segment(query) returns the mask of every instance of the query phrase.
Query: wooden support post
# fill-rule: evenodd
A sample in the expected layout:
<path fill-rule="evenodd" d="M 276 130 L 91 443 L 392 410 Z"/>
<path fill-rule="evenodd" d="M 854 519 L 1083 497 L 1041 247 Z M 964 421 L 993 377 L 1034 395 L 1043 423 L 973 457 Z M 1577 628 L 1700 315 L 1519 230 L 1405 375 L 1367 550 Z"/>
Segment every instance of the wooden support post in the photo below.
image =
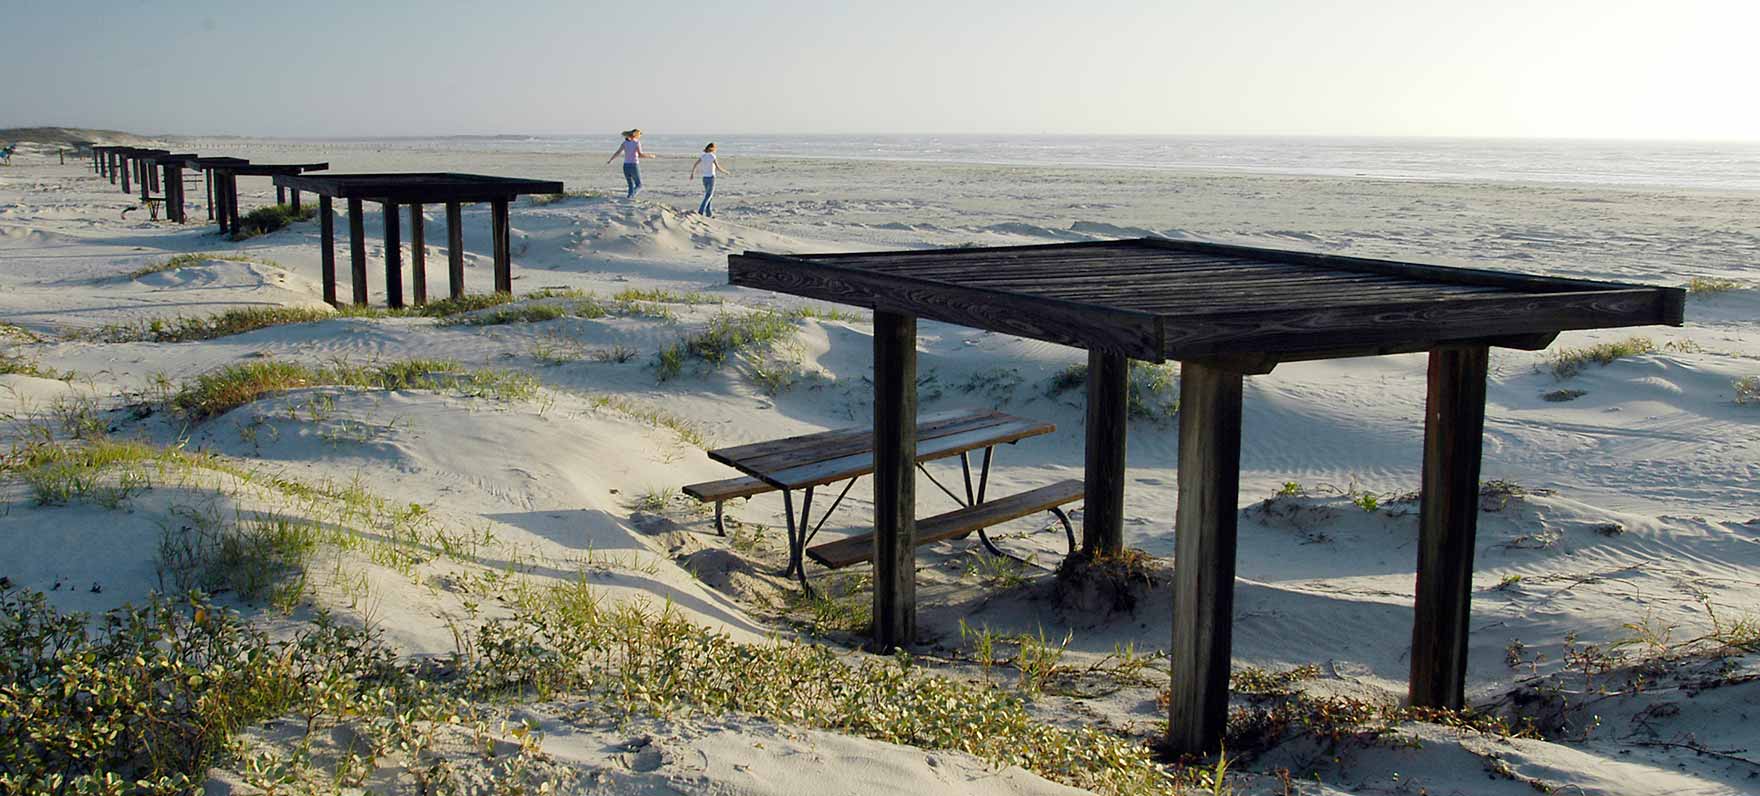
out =
<path fill-rule="evenodd" d="M 1175 565 L 1173 592 L 1169 745 L 1174 754 L 1214 752 L 1221 743 L 1227 715 L 1232 635 L 1232 607 L 1235 570 L 1243 379 L 1241 373 L 1222 370 L 1203 363 L 1182 363 Z"/>
<path fill-rule="evenodd" d="M 276 201 L 277 205 L 281 205 L 286 204 L 286 192 L 284 186 L 276 185 Z"/>
<path fill-rule="evenodd" d="M 510 236 L 508 211 L 509 203 L 507 199 L 496 199 L 491 201 L 491 211 L 495 292 L 511 294 Z"/>
<path fill-rule="evenodd" d="M 446 202 L 446 214 L 448 229 L 448 262 L 449 294 L 452 299 L 461 298 L 464 294 L 464 262 L 463 239 L 461 220 L 461 206 L 459 202 Z"/>
<path fill-rule="evenodd" d="M 291 197 L 291 207 L 296 213 L 302 209 L 301 200 L 301 192 L 295 188 L 290 191 Z"/>
<path fill-rule="evenodd" d="M 411 249 L 411 266 L 413 301 L 418 306 L 427 304 L 427 291 L 425 269 L 425 221 L 422 204 L 409 204 L 410 224 L 409 230 Z"/>
<path fill-rule="evenodd" d="M 229 172 L 224 172 L 223 177 L 226 188 L 226 209 L 230 230 L 233 236 L 238 236 L 242 230 L 236 179 L 236 174 Z"/>
<path fill-rule="evenodd" d="M 153 192 L 162 193 L 162 188 L 159 183 L 160 182 L 158 173 L 154 166 L 154 161 L 147 160 L 143 162 L 144 168 L 147 173 L 147 182 L 149 183 Z"/>
<path fill-rule="evenodd" d="M 120 168 L 121 174 L 121 191 L 125 194 L 132 194 L 129 169 L 130 164 L 126 163 Z"/>
<path fill-rule="evenodd" d="M 1470 611 L 1488 361 L 1486 345 L 1433 350 L 1429 357 L 1424 456 L 1422 471 L 1419 540 L 1409 699 L 1413 706 L 1459 709 L 1464 703 Z"/>
<path fill-rule="evenodd" d="M 203 169 L 206 186 L 206 201 L 207 219 L 210 221 L 214 220 L 215 213 L 214 208 L 214 192 L 213 173 L 212 169 Z"/>
<path fill-rule="evenodd" d="M 226 232 L 228 228 L 226 212 L 225 184 L 224 173 L 210 172 L 213 176 L 213 218 L 222 233 Z"/>
<path fill-rule="evenodd" d="M 404 307 L 400 230 L 398 204 L 386 201 L 383 206 L 384 210 L 384 245 L 385 281 L 388 306 L 395 309 Z"/>
<path fill-rule="evenodd" d="M 334 222 L 331 196 L 319 195 L 319 213 L 321 240 L 321 263 L 322 295 L 325 302 L 333 307 L 338 305 L 336 293 L 336 276 L 334 242 Z"/>
<path fill-rule="evenodd" d="M 875 651 L 883 652 L 915 643 L 916 627 L 915 552 L 915 486 L 917 383 L 916 316 L 877 310 L 874 314 L 874 481 L 875 527 L 874 537 L 873 642 Z"/>
<path fill-rule="evenodd" d="M 145 203 L 151 195 L 153 186 L 155 169 L 152 161 L 141 160 L 140 176 L 139 183 L 141 201 Z"/>
<path fill-rule="evenodd" d="M 353 303 L 358 306 L 365 306 L 368 302 L 367 277 L 362 201 L 356 198 L 349 198 L 347 203 L 350 228 L 350 257 Z"/>
<path fill-rule="evenodd" d="M 1085 555 L 1116 555 L 1123 551 L 1123 513 L 1127 432 L 1129 361 L 1124 355 L 1090 350 L 1088 368 L 1085 469 L 1085 495 L 1083 503 L 1083 533 L 1082 550 Z"/>

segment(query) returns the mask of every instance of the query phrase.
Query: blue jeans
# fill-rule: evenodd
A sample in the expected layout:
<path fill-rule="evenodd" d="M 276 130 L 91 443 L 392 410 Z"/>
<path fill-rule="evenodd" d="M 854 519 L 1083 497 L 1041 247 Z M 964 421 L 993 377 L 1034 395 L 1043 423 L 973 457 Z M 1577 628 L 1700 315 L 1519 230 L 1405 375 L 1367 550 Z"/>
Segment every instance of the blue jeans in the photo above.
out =
<path fill-rule="evenodd" d="M 638 164 L 626 162 L 623 166 L 624 175 L 626 179 L 628 190 L 627 198 L 633 198 L 640 189 L 642 185 Z"/>
<path fill-rule="evenodd" d="M 713 216 L 713 202 L 715 178 L 712 176 L 706 176 L 702 178 L 704 189 L 704 196 L 699 207 L 699 212 L 708 216 Z"/>

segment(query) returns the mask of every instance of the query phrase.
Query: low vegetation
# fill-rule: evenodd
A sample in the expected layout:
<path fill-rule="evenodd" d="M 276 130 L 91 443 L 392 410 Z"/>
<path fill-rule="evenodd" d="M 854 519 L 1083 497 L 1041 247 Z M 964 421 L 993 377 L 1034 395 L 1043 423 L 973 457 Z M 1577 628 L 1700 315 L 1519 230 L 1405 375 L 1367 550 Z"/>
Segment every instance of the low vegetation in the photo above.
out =
<path fill-rule="evenodd" d="M 526 197 L 529 204 L 533 206 L 545 206 L 579 198 L 592 198 L 606 196 L 602 193 L 590 190 L 577 190 L 559 193 L 535 194 Z"/>
<path fill-rule="evenodd" d="M 1733 387 L 1735 395 L 1735 402 L 1739 404 L 1760 404 L 1760 377 L 1752 376 L 1737 378 L 1733 383 Z"/>
<path fill-rule="evenodd" d="M 660 350 L 655 357 L 656 375 L 661 382 L 681 376 L 686 363 L 695 360 L 717 369 L 734 357 L 746 354 L 766 354 L 782 343 L 793 338 L 798 330 L 795 317 L 768 309 L 745 313 L 725 311 L 716 314 L 702 330 L 689 334 L 675 343 Z"/>
<path fill-rule="evenodd" d="M 309 221 L 316 216 L 316 208 L 308 205 L 296 210 L 289 205 L 278 204 L 255 209 L 246 214 L 239 220 L 240 231 L 233 239 L 243 240 L 277 231 L 297 222 Z"/>
<path fill-rule="evenodd" d="M 1598 344 L 1586 347 L 1561 349 L 1553 355 L 1550 368 L 1555 378 L 1561 380 L 1576 376 L 1591 363 L 1605 366 L 1619 359 L 1657 352 L 1658 348 L 1654 341 L 1647 337 L 1632 337 L 1620 341 Z"/>
<path fill-rule="evenodd" d="M 201 253 L 181 253 L 161 261 L 150 263 L 127 273 L 129 279 L 136 279 L 150 275 L 183 268 L 200 267 L 212 261 L 247 262 L 270 265 L 276 265 L 271 261 L 265 260 L 238 253 L 233 254 Z"/>
<path fill-rule="evenodd" d="M 339 365 L 319 367 L 285 361 L 261 361 L 228 366 L 200 375 L 175 393 L 170 400 L 173 410 L 194 421 L 205 420 L 268 395 L 298 388 L 333 385 L 382 390 L 451 390 L 472 397 L 486 397 L 502 400 L 523 400 L 535 396 L 539 385 L 531 375 L 507 371 L 467 369 L 454 361 L 414 359 L 382 364 L 362 366 Z"/>
<path fill-rule="evenodd" d="M 325 307 L 241 307 L 206 316 L 178 316 L 107 325 L 87 334 L 88 338 L 104 342 L 185 342 L 210 340 L 276 326 L 316 322 L 338 318 L 361 318 L 426 317 L 448 319 L 511 302 L 513 298 L 507 294 L 493 293 L 452 298 L 397 309 L 346 305 L 333 309 Z"/>
<path fill-rule="evenodd" d="M 1127 397 L 1127 412 L 1130 417 L 1163 424 L 1178 415 L 1180 405 L 1177 363 L 1149 363 L 1131 360 Z M 1071 365 L 1051 378 L 1046 389 L 1046 397 L 1055 397 L 1074 390 L 1085 388 L 1089 368 L 1085 361 Z"/>
<path fill-rule="evenodd" d="M 1734 279 L 1711 277 L 1694 277 L 1688 283 L 1687 290 L 1690 294 L 1699 295 L 1709 295 L 1745 289 L 1749 286 Z"/>

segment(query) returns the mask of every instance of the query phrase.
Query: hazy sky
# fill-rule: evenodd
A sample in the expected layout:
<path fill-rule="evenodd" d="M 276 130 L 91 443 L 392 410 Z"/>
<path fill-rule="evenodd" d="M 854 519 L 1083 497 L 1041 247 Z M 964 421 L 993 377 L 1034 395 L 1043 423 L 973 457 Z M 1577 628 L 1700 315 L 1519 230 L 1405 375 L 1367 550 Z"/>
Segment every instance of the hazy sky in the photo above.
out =
<path fill-rule="evenodd" d="M 459 3 L 302 0 L 206 2 L 0 0 L 0 127 L 57 123 L 155 133 L 330 136 L 604 132 L 637 125 L 655 132 L 1223 133 L 1759 139 L 1760 0 L 1073 0 L 830 2 L 751 0 L 740 2 L 505 0 Z"/>

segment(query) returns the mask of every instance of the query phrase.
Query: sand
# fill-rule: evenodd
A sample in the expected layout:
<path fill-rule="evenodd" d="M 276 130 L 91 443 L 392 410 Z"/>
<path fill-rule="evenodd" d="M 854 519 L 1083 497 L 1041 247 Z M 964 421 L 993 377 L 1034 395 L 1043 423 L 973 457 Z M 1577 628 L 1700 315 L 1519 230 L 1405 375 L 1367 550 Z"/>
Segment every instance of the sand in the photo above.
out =
<path fill-rule="evenodd" d="M 1734 380 L 1760 374 L 1760 195 L 1733 192 L 744 158 L 727 152 L 716 219 L 699 217 L 686 154 L 644 165 L 649 188 L 634 204 L 620 200 L 622 177 L 598 157 L 226 139 L 169 141 L 177 149 L 282 161 L 328 160 L 338 171 L 441 169 L 559 179 L 586 195 L 548 204 L 517 203 L 512 213 L 515 292 L 556 286 L 611 294 L 630 288 L 699 292 L 734 306 L 801 307 L 800 300 L 725 286 L 725 254 L 744 249 L 797 251 L 1087 240 L 1152 234 L 1672 285 L 1697 277 L 1733 279 L 1751 287 L 1689 298 L 1686 327 L 1565 333 L 1549 352 L 1493 352 L 1483 478 L 1515 487 L 1484 505 L 1476 561 L 1468 699 L 1486 707 L 1566 674 L 1583 647 L 1634 639 L 1636 624 L 1691 638 L 1760 607 L 1760 406 L 1737 404 Z M 11 347 L 74 379 L 0 375 L 0 408 L 12 431 L 72 399 L 107 407 L 223 365 L 269 358 L 318 364 L 433 357 L 530 373 L 542 383 L 540 400 L 498 402 L 433 392 L 312 388 L 263 399 L 191 427 L 161 417 L 106 416 L 117 434 L 207 450 L 302 479 L 360 483 L 458 527 L 487 529 L 536 581 L 591 571 L 609 599 L 670 600 L 693 620 L 750 640 L 801 630 L 778 614 L 781 500 L 771 495 L 728 507 L 741 530 L 765 525 L 768 542 L 743 550 L 682 500 L 643 506 L 641 497 L 732 474 L 655 416 L 661 412 L 715 447 L 865 421 L 870 328 L 864 318 L 804 319 L 793 342 L 769 358 L 657 379 L 653 354 L 721 311 L 716 305 L 666 305 L 666 316 L 573 317 L 503 326 L 444 326 L 423 318 L 338 318 L 189 343 L 99 342 L 78 335 L 104 326 L 250 306 L 319 307 L 317 228 L 311 223 L 240 243 L 220 240 L 210 226 L 152 223 L 83 163 L 24 147 L 0 173 L 0 319 L 43 338 Z M 1312 690 L 1397 701 L 1407 676 L 1416 518 L 1407 494 L 1417 486 L 1425 360 L 1415 355 L 1284 365 L 1247 382 L 1235 666 L 1320 668 Z M 1287 743 L 1241 770 L 1237 792 L 1281 792 L 1274 770 L 1311 771 L 1302 793 L 1531 793 L 1538 785 L 1585 793 L 1754 793 L 1753 656 L 1733 655 L 1713 686 L 1661 677 L 1651 691 L 1591 699 L 1600 725 L 1571 737 L 1506 741 L 1419 723 L 1402 728 L 1417 744 L 1380 744 L 1337 756 Z M 626 733 L 568 725 L 565 712 L 537 706 L 554 760 L 603 776 L 581 792 L 800 793 L 1067 793 L 1019 768 L 995 772 L 973 758 L 746 721 L 657 721 L 639 731 L 666 753 L 629 764 Z M 1003 527 L 1004 545 L 1031 562 L 1006 589 L 990 582 L 970 542 L 939 543 L 919 551 L 924 654 L 932 660 L 961 650 L 960 622 L 1009 633 L 1073 634 L 1064 663 L 1079 669 L 1130 643 L 1145 653 L 1168 645 L 1168 596 L 1153 591 L 1133 613 L 1103 619 L 1056 609 L 1048 571 L 1061 558 L 1061 533 L 1038 516 Z M 73 610 L 100 611 L 160 589 L 154 547 L 183 497 L 153 489 L 120 508 L 35 506 L 22 484 L 0 484 L 0 574 Z M 1073 349 L 928 322 L 921 329 L 922 410 L 984 405 L 1055 422 L 1060 431 L 1000 451 L 993 490 L 1011 490 L 1082 475 L 1081 392 L 1051 393 L 1052 378 L 1084 357 Z M 416 579 L 364 564 L 365 589 L 318 577 L 309 601 L 379 627 L 409 656 L 446 655 L 473 614 L 436 566 Z M 1126 542 L 1166 562 L 1173 552 L 1174 425 L 1145 418 L 1131 425 Z M 1040 712 L 1141 736 L 1161 717 L 1151 687 L 1129 687 L 1099 698 L 1041 697 Z M 1555 351 L 1648 335 L 1658 349 L 1559 379 L 1549 367 Z M 466 209 L 469 290 L 489 290 L 486 209 Z M 825 534 L 859 532 L 872 505 L 859 484 Z M 133 270 L 181 252 L 212 253 L 205 264 L 131 278 Z M 246 178 L 239 186 L 245 209 L 273 200 L 268 182 Z M 382 270 L 377 213 L 368 214 L 370 274 Z M 430 207 L 430 263 L 442 262 L 439 215 Z M 759 368 L 782 369 L 788 389 L 767 390 Z M 948 507 L 925 485 L 924 513 Z M 215 771 L 215 788 L 232 788 L 236 775 Z M 630 349 L 629 362 L 593 353 Z"/>

